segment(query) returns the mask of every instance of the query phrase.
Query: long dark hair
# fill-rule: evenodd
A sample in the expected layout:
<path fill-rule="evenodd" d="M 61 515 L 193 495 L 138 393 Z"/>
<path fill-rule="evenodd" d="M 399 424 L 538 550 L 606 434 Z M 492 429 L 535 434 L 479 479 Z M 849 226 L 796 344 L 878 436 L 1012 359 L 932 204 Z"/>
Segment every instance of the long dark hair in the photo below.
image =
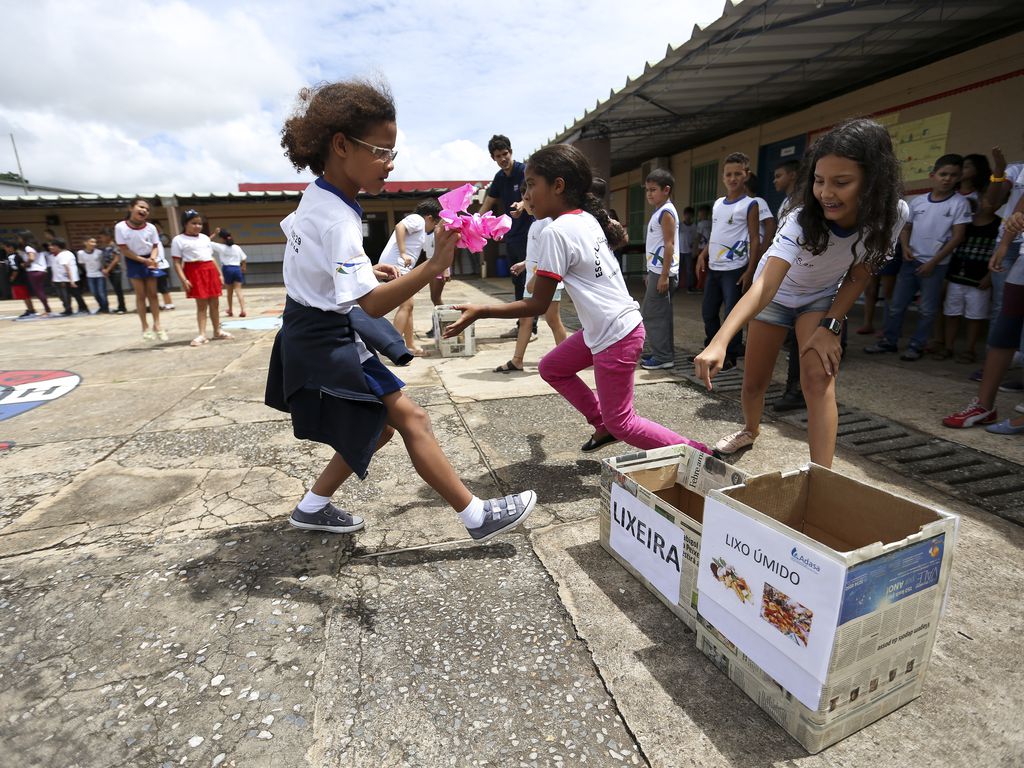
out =
<path fill-rule="evenodd" d="M 816 256 L 827 248 L 831 233 L 821 205 L 814 193 L 814 175 L 818 160 L 831 154 L 852 160 L 861 167 L 864 174 L 859 193 L 856 225 L 857 238 L 851 249 L 862 243 L 865 250 L 865 262 L 874 270 L 878 270 L 893 251 L 893 233 L 899 217 L 899 203 L 903 194 L 900 166 L 893 149 L 892 141 L 886 129 L 875 121 L 859 118 L 843 122 L 818 139 L 812 146 L 802 161 L 794 197 L 794 206 L 802 206 L 797 218 L 803 234 L 803 244 Z"/>
<path fill-rule="evenodd" d="M 610 217 L 599 198 L 593 192 L 594 177 L 590 164 L 585 155 L 573 146 L 566 144 L 556 144 L 541 149 L 531 155 L 526 164 L 531 171 L 553 184 L 556 178 L 562 178 L 565 189 L 564 197 L 568 204 L 580 208 L 593 216 L 599 223 L 608 241 L 610 248 L 624 239 L 625 231 L 621 224 Z"/>
<path fill-rule="evenodd" d="M 975 176 L 973 181 L 975 189 L 981 197 L 985 193 L 990 183 L 990 177 L 992 173 L 992 169 L 986 154 L 973 153 L 964 156 L 964 162 L 969 161 L 973 164 L 976 170 Z"/>

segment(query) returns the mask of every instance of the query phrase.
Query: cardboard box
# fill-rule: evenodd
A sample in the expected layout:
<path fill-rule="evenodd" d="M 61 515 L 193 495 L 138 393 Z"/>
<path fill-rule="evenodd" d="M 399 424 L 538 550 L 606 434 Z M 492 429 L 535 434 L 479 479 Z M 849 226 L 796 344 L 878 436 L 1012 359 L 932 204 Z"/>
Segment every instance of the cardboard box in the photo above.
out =
<path fill-rule="evenodd" d="M 808 750 L 815 753 L 919 696 L 948 590 L 958 517 L 842 476 L 814 464 L 797 471 L 759 475 L 738 486 L 710 492 L 705 502 L 703 536 L 698 577 L 698 647 L 727 672 L 728 676 Z"/>
<path fill-rule="evenodd" d="M 433 308 L 433 325 L 435 342 L 438 350 L 442 357 L 467 357 L 475 355 L 475 325 L 470 325 L 456 337 L 446 340 L 442 335 L 445 328 L 460 318 L 462 313 L 451 305 L 440 305 Z"/>
<path fill-rule="evenodd" d="M 691 629 L 695 628 L 697 601 L 696 581 L 705 495 L 709 489 L 733 485 L 745 481 L 747 474 L 686 444 L 638 452 L 602 461 L 600 536 L 601 545 L 628 571 L 651 591 Z"/>

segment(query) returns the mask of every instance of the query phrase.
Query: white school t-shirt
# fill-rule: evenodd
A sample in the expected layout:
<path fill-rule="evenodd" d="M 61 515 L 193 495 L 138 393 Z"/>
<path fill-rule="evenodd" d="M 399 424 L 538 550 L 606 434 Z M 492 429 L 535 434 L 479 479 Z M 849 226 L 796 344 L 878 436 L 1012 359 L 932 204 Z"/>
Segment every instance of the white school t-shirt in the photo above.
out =
<path fill-rule="evenodd" d="M 674 252 L 670 269 L 670 276 L 678 276 L 679 268 L 679 248 L 680 240 L 678 215 L 673 203 L 669 200 L 654 211 L 649 221 L 646 236 L 646 255 L 648 272 L 652 272 L 661 275 L 665 242 L 660 219 L 667 213 L 673 217 L 675 224 Z"/>
<path fill-rule="evenodd" d="M 41 272 L 45 272 L 47 268 L 47 262 L 45 256 L 40 255 L 38 251 L 32 247 L 26 245 L 24 249 L 26 256 L 26 271 Z M 29 261 L 29 254 L 35 255 L 34 260 Z"/>
<path fill-rule="evenodd" d="M 71 251 L 63 250 L 54 256 L 54 264 L 53 268 L 52 281 L 56 283 L 78 282 L 79 276 L 77 261 L 75 256 Z"/>
<path fill-rule="evenodd" d="M 773 242 L 759 262 L 754 279 L 759 278 L 771 256 L 786 261 L 790 266 L 773 300 L 781 305 L 792 308 L 800 307 L 835 294 L 844 277 L 853 265 L 863 260 L 865 249 L 863 243 L 857 243 L 857 230 L 844 230 L 830 223 L 831 232 L 827 247 L 822 253 L 815 255 L 805 248 L 802 230 L 798 219 L 799 207 L 788 212 Z M 893 249 L 910 213 L 906 201 L 900 200 L 898 204 L 899 213 L 891 234 L 891 240 Z"/>
<path fill-rule="evenodd" d="M 211 242 L 211 246 L 218 257 L 222 266 L 240 266 L 242 262 L 248 260 L 244 251 L 239 245 L 235 244 L 230 245 Z"/>
<path fill-rule="evenodd" d="M 759 231 L 762 247 L 764 246 L 764 239 L 766 230 L 764 222 L 769 219 L 774 219 L 775 217 L 771 210 L 767 201 L 760 197 L 755 197 L 754 200 L 758 205 L 759 217 Z"/>
<path fill-rule="evenodd" d="M 562 214 L 543 230 L 539 239 L 540 253 L 537 274 L 561 281 L 570 295 L 582 325 L 584 341 L 594 354 L 599 353 L 626 336 L 642 322 L 639 306 L 628 293 L 618 262 L 609 250 L 606 236 L 595 218 L 582 210 Z"/>
<path fill-rule="evenodd" d="M 932 200 L 931 194 L 917 196 L 909 204 L 910 215 L 908 220 L 912 227 L 909 242 L 917 262 L 925 262 L 933 258 L 951 238 L 953 225 L 971 223 L 973 216 L 969 204 L 964 196 L 954 192 L 948 199 L 938 201 Z M 940 264 L 947 265 L 952 256 L 950 253 Z"/>
<path fill-rule="evenodd" d="M 531 224 L 528 233 L 527 247 L 525 261 L 525 284 L 528 285 L 531 279 L 535 277 L 538 271 L 541 248 L 540 239 L 541 234 L 546 227 L 551 224 L 552 219 L 548 217 L 543 219 L 535 219 Z M 563 283 L 559 282 L 556 287 L 556 292 L 563 289 Z"/>
<path fill-rule="evenodd" d="M 1018 202 L 1024 194 L 1024 163 L 1014 163 L 1007 166 L 1004 172 L 1004 176 L 1012 185 L 1006 204 L 996 213 L 1004 220 L 1012 214 L 1015 209 Z M 999 232 L 1001 239 L 1005 226 L 1001 223 Z M 1024 235 L 1019 234 L 1015 237 L 1015 241 L 1020 241 Z"/>
<path fill-rule="evenodd" d="M 678 221 L 678 227 L 679 231 L 678 250 L 678 254 L 690 254 L 694 252 L 694 247 L 698 238 L 697 228 L 695 223 L 686 224 L 684 221 Z"/>
<path fill-rule="evenodd" d="M 200 233 L 195 236 L 180 234 L 174 237 L 171 243 L 171 258 L 179 258 L 185 263 L 208 261 L 213 262 L 213 249 L 211 240 L 207 235 Z"/>
<path fill-rule="evenodd" d="M 131 252 L 140 257 L 150 258 L 154 244 L 159 246 L 159 236 L 154 225 L 148 222 L 141 228 L 132 227 L 127 220 L 121 220 L 115 226 L 115 244 L 120 245 L 126 245 Z"/>
<path fill-rule="evenodd" d="M 404 240 L 405 244 L 405 253 L 412 258 L 411 264 L 406 265 L 399 251 L 397 239 L 397 227 L 392 233 L 380 257 L 379 263 L 388 264 L 398 267 L 401 273 L 405 274 L 414 267 L 423 249 L 427 234 L 425 228 L 425 220 L 421 215 L 413 213 L 403 218 L 400 224 L 404 226 L 406 232 Z"/>
<path fill-rule="evenodd" d="M 725 197 L 718 198 L 713 206 L 711 231 L 709 241 L 709 250 L 708 265 L 710 270 L 725 271 L 746 267 L 749 261 L 749 232 L 747 222 L 747 215 L 750 207 L 757 203 L 746 195 L 730 203 Z"/>
<path fill-rule="evenodd" d="M 77 253 L 78 261 L 85 266 L 86 277 L 96 278 L 104 276 L 102 272 L 102 249 L 95 248 L 91 251 L 79 250 Z"/>

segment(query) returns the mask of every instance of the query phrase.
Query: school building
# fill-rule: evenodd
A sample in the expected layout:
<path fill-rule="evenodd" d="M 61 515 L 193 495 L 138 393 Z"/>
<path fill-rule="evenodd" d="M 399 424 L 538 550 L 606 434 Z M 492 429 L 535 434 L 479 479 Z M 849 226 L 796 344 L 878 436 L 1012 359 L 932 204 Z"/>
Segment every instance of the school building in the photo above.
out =
<path fill-rule="evenodd" d="M 723 193 L 721 161 L 732 151 L 747 153 L 759 178 L 759 193 L 776 209 L 782 198 L 771 185 L 775 166 L 786 158 L 800 158 L 816 136 L 847 117 L 870 116 L 888 127 L 896 145 L 908 196 L 929 190 L 928 177 L 933 161 L 946 152 L 991 154 L 992 146 L 1001 147 L 1009 162 L 1024 160 L 1024 3 L 1019 0 L 962 0 L 958 2 L 794 0 L 748 0 L 728 3 L 722 16 L 705 29 L 695 28 L 690 40 L 667 54 L 553 137 L 549 143 L 571 142 L 586 153 L 599 174 L 610 180 L 610 204 L 628 226 L 631 239 L 641 250 L 649 211 L 644 201 L 643 182 L 651 168 L 668 168 L 675 177 L 674 203 L 678 206 L 710 204 Z M 631 269 L 641 268 L 639 256 L 629 262 Z"/>

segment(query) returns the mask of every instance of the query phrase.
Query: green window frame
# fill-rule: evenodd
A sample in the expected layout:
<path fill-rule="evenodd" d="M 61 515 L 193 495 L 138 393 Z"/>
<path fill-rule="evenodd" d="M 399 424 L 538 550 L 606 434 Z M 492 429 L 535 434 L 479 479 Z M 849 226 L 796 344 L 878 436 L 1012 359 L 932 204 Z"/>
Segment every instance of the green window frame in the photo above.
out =
<path fill-rule="evenodd" d="M 691 205 L 695 208 L 701 205 L 713 205 L 718 196 L 718 164 L 716 160 L 693 167 L 691 173 Z"/>

